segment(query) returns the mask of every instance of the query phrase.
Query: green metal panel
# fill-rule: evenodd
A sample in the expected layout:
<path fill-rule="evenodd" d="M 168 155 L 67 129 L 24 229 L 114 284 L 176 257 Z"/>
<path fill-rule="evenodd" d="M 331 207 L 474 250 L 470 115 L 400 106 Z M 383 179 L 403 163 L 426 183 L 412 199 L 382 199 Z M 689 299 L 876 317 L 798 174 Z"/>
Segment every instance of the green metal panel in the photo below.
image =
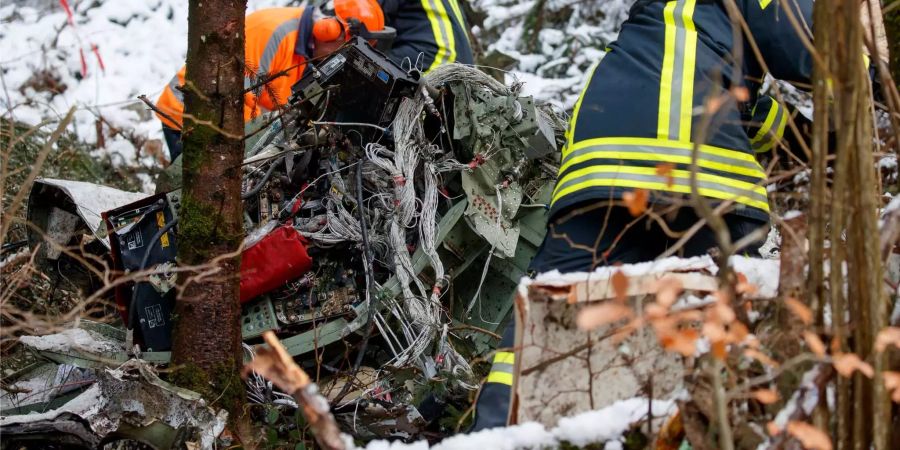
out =
<path fill-rule="evenodd" d="M 255 337 L 259 336 L 265 331 L 278 329 L 279 326 L 275 314 L 274 307 L 271 300 L 267 297 L 262 297 L 244 306 L 242 310 L 241 325 L 242 338 L 246 340 Z"/>

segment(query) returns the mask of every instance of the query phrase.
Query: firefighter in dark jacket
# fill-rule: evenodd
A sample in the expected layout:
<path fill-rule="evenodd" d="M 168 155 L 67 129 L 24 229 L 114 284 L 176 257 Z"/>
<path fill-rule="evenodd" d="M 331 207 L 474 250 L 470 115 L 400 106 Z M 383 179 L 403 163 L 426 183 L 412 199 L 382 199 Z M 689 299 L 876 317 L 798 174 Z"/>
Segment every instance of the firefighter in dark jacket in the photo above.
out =
<path fill-rule="evenodd" d="M 439 65 L 455 62 L 465 64 L 473 64 L 473 56 L 462 10 L 458 0 L 378 0 L 384 12 L 386 25 L 397 30 L 397 36 L 389 53 L 392 59 L 406 68 L 411 67 L 423 69 L 426 73 Z"/>
<path fill-rule="evenodd" d="M 615 42 L 593 72 L 575 106 L 550 207 L 548 233 L 531 266 L 534 271 L 589 271 L 599 266 L 653 260 L 676 243 L 677 238 L 700 220 L 691 206 L 692 151 L 698 151 L 696 180 L 699 194 L 714 208 L 719 207 L 733 241 L 768 227 L 769 211 L 764 170 L 755 159 L 755 150 L 770 151 L 787 123 L 787 110 L 770 99 L 755 97 L 765 72 L 744 41 L 735 43 L 731 19 L 721 2 L 707 0 L 637 1 Z M 812 59 L 801 38 L 787 15 L 792 14 L 801 23 L 812 24 L 812 0 L 781 2 L 774 0 L 735 0 L 771 75 L 780 80 L 810 84 Z M 514 365 L 513 326 L 508 327 L 493 366 L 478 399 L 474 431 L 507 424 Z M 687 257 L 705 254 L 717 245 L 713 231 L 704 226 L 677 253 Z M 634 217 L 625 205 L 628 196 L 642 197 L 645 192 L 649 199 L 647 207 L 663 219 L 668 230 L 645 214 Z"/>

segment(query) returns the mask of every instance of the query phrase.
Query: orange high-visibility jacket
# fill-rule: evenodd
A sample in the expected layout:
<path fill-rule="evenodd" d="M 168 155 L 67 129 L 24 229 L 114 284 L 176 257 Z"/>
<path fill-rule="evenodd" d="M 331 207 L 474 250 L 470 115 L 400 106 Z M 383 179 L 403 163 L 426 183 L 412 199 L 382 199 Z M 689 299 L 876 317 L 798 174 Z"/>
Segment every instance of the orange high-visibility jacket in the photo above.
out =
<path fill-rule="evenodd" d="M 300 37 L 301 19 L 310 23 L 305 29 L 311 31 L 311 14 L 304 14 L 304 8 L 270 8 L 252 13 L 246 17 L 245 73 L 244 84 L 245 89 L 255 87 L 252 91 L 245 94 L 244 109 L 245 122 L 253 119 L 265 111 L 272 111 L 285 104 L 291 93 L 291 86 L 300 79 L 305 68 L 308 52 L 304 43 L 309 41 L 309 31 L 305 31 L 305 36 Z M 184 106 L 184 93 L 176 88 L 184 85 L 186 67 L 182 67 L 165 88 L 155 105 L 178 123 L 173 123 L 158 114 L 165 127 L 181 129 Z M 274 79 L 262 86 L 257 86 L 269 75 L 273 75 L 288 69 L 287 74 Z M 301 48 L 297 48 L 298 40 L 301 40 Z"/>

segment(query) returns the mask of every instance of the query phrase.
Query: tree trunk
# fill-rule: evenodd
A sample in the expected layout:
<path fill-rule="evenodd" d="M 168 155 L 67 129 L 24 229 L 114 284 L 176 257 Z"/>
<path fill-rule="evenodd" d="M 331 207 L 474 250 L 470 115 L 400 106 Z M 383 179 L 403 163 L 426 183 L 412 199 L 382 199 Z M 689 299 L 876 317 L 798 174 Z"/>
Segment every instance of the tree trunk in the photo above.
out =
<path fill-rule="evenodd" d="M 182 206 L 179 215 L 179 266 L 196 268 L 182 279 L 175 311 L 175 329 L 173 343 L 173 363 L 178 366 L 174 379 L 178 383 L 211 396 L 208 401 L 218 400 L 218 405 L 232 411 L 232 418 L 237 417 L 244 395 L 238 373 L 241 364 L 239 285 L 239 246 L 242 240 L 241 165 L 243 154 L 243 121 L 244 23 L 246 0 L 190 0 L 189 5 L 189 23 L 185 94 Z"/>
<path fill-rule="evenodd" d="M 834 126 L 835 142 L 834 181 L 832 187 L 830 214 L 831 265 L 830 288 L 834 338 L 839 351 L 855 353 L 864 360 L 874 360 L 875 377 L 870 380 L 857 373 L 850 379 L 838 379 L 835 444 L 836 449 L 887 449 L 890 435 L 890 409 L 882 378 L 882 358 L 873 353 L 874 335 L 887 324 L 888 313 L 884 289 L 878 233 L 879 184 L 874 165 L 874 126 L 871 89 L 863 59 L 863 30 L 860 18 L 860 3 L 856 0 L 822 0 L 815 3 L 816 37 L 815 46 L 826 66 L 817 70 L 815 81 L 815 99 L 816 115 L 813 150 L 814 175 L 821 184 L 823 178 L 825 134 L 828 126 Z M 845 278 L 841 269 L 845 263 L 847 270 Z"/>
<path fill-rule="evenodd" d="M 900 6 L 895 1 L 885 0 L 883 3 L 883 18 L 888 40 L 890 61 L 889 62 L 892 77 L 898 89 L 900 89 Z"/>

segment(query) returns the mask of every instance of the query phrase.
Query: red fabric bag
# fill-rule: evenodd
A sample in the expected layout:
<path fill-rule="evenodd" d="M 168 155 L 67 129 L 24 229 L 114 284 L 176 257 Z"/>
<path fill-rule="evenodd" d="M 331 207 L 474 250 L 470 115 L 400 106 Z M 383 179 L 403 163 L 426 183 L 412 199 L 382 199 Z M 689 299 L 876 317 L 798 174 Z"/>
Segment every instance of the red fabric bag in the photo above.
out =
<path fill-rule="evenodd" d="M 242 253 L 240 288 L 240 302 L 243 303 L 269 292 L 305 274 L 312 267 L 312 261 L 307 252 L 305 240 L 296 229 L 289 225 L 283 225 L 274 229 Z"/>

